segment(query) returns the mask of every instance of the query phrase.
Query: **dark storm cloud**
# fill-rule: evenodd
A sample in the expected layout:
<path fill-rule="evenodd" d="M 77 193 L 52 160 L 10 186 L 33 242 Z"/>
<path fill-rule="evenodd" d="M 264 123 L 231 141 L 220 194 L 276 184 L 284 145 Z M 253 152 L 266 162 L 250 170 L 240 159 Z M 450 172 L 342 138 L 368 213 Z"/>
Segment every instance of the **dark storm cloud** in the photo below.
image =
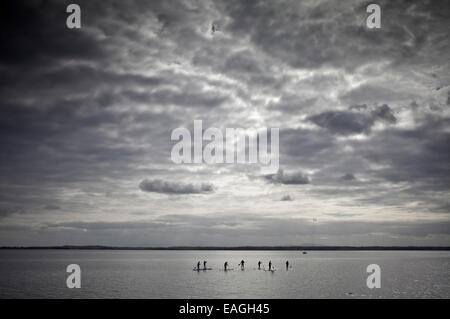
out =
<path fill-rule="evenodd" d="M 389 130 L 381 132 L 372 138 L 370 142 L 360 146 L 359 150 L 362 156 L 372 162 L 385 165 L 385 168 L 374 171 L 374 173 L 387 179 L 394 182 L 409 181 L 413 183 L 425 183 L 433 189 L 448 189 L 450 186 L 450 169 L 449 165 L 450 155 L 450 134 L 443 129 L 450 124 L 450 119 L 435 118 L 430 120 L 413 130 Z M 410 156 L 412 152 L 415 156 Z"/>
<path fill-rule="evenodd" d="M 449 173 L 449 165 L 450 153 L 449 149 L 450 137 L 444 128 L 448 125 L 448 119 L 431 117 L 415 128 L 409 129 L 392 128 L 374 133 L 366 140 L 346 143 L 353 150 L 348 154 L 344 153 L 334 165 L 328 169 L 323 168 L 313 176 L 317 185 L 324 184 L 328 185 L 328 190 L 318 190 L 317 194 L 336 196 L 348 196 L 352 194 L 358 194 L 354 204 L 365 206 L 369 204 L 374 205 L 405 207 L 413 201 L 418 205 L 414 210 L 425 210 L 428 215 L 449 212 L 446 198 L 450 186 Z M 337 175 L 335 171 L 345 171 L 350 170 L 358 172 L 358 179 L 353 179 L 354 174 L 341 176 Z M 350 190 L 343 187 L 343 180 L 352 181 Z M 329 181 L 329 176 L 336 176 L 336 183 Z"/>
<path fill-rule="evenodd" d="M 197 194 L 210 193 L 214 191 L 213 185 L 209 183 L 202 183 L 198 185 L 182 183 L 178 182 L 165 181 L 157 179 L 153 180 L 149 180 L 145 179 L 139 184 L 139 188 L 145 192 L 153 192 L 171 194 Z"/>
<path fill-rule="evenodd" d="M 224 7 L 232 18 L 229 29 L 236 36 L 247 35 L 255 45 L 266 53 L 297 68 L 314 68 L 327 65 L 352 69 L 358 65 L 383 59 L 390 59 L 396 63 L 406 63 L 417 60 L 423 62 L 423 52 L 434 54 L 439 61 L 444 62 L 441 56 L 432 52 L 428 46 L 449 50 L 448 43 L 443 44 L 449 24 L 449 16 L 446 4 L 438 2 L 416 2 L 412 4 L 405 1 L 382 1 L 377 3 L 383 8 L 382 28 L 383 32 L 374 32 L 365 27 L 367 2 L 359 2 L 349 6 L 344 5 L 337 7 L 331 2 L 323 2 L 313 5 L 306 3 L 297 3 L 296 10 L 292 10 L 292 5 L 269 6 L 265 1 L 227 1 Z"/>
<path fill-rule="evenodd" d="M 395 205 L 402 206 L 416 200 L 430 214 L 443 212 L 445 193 L 449 186 L 449 136 L 445 128 L 448 124 L 448 118 L 428 115 L 422 118 L 418 118 L 415 126 L 407 129 L 389 125 L 382 130 L 373 131 L 364 140 L 340 141 L 328 134 L 337 134 L 335 129 L 312 133 L 307 130 L 290 130 L 282 131 L 281 137 L 282 163 L 287 164 L 300 163 L 303 168 L 318 170 L 313 175 L 315 188 L 311 189 L 317 196 L 354 196 L 360 199 L 354 201 L 364 205 L 371 203 L 390 206 Z M 356 113 L 387 124 L 393 124 L 398 120 L 389 106 L 365 107 Z M 396 189 L 386 188 L 386 181 Z M 320 188 L 321 185 L 327 185 L 327 189 Z M 335 159 L 329 166 L 331 157 Z M 344 185 L 352 186 L 348 190 Z M 357 180 L 355 174 L 359 175 Z"/>
<path fill-rule="evenodd" d="M 92 60 L 106 57 L 103 41 L 89 33 L 83 32 L 67 32 L 65 9 L 68 3 L 60 1 L 6 1 L 2 3 L 0 14 L 0 34 L 2 39 L 8 39 L 8 44 L 3 46 L 0 52 L 0 65 L 22 67 L 38 66 L 42 64 L 54 63 L 62 59 L 73 59 Z M 23 73 L 27 69 L 21 69 Z"/>
<path fill-rule="evenodd" d="M 129 86 L 133 87 L 138 86 L 143 87 L 149 90 L 157 86 L 169 82 L 164 77 L 146 76 L 130 73 L 123 74 L 119 72 L 103 70 L 97 67 L 83 65 L 63 66 L 57 69 L 39 70 L 28 70 L 25 78 L 21 73 L 13 70 L 4 73 L 5 86 L 0 84 L 0 91 L 4 100 L 29 106 L 25 98 L 28 96 L 39 98 L 41 102 L 40 107 L 53 103 L 57 104 L 59 100 L 69 99 L 78 100 L 93 105 L 104 107 L 112 105 L 113 101 L 116 103 L 120 102 L 115 100 L 120 97 L 121 90 Z"/>
<path fill-rule="evenodd" d="M 0 217 L 8 216 L 14 214 L 23 214 L 25 211 L 23 207 L 19 206 L 7 206 L 3 204 L 4 205 L 0 206 Z"/>
<path fill-rule="evenodd" d="M 310 181 L 309 177 L 305 175 L 301 172 L 297 172 L 289 174 L 284 173 L 283 169 L 279 169 L 276 174 L 272 174 L 264 175 L 263 178 L 265 180 L 269 183 L 276 184 L 297 185 L 309 184 L 311 182 Z"/>
<path fill-rule="evenodd" d="M 154 2 L 155 11 L 139 2 L 124 4 L 117 2 L 94 3 L 81 1 L 82 17 L 82 30 L 69 30 L 66 26 L 66 6 L 71 2 L 45 1 L 2 3 L 1 33 L 8 42 L 0 54 L 0 67 L 2 74 L 0 81 L 0 142 L 2 146 L 0 173 L 2 184 L 1 217 L 15 216 L 25 213 L 39 219 L 45 212 L 57 214 L 56 206 L 45 206 L 48 202 L 60 197 L 62 191 L 79 192 L 81 197 L 111 192 L 114 188 L 110 181 L 133 177 L 138 178 L 152 173 L 167 174 L 166 168 L 148 168 L 149 164 L 168 163 L 170 130 L 181 125 L 184 120 L 169 112 L 156 110 L 157 107 L 176 105 L 183 108 L 187 105 L 213 107 L 221 104 L 226 99 L 221 95 L 202 92 L 202 83 L 193 80 L 190 75 L 156 71 L 150 75 L 142 73 L 143 68 L 131 65 L 144 39 L 139 31 L 133 35 L 138 43 L 133 43 L 130 32 L 123 38 L 124 31 L 136 31 L 135 27 L 127 28 L 124 23 L 137 23 L 153 16 L 160 10 L 174 11 Z M 84 201 L 75 198 L 62 206 L 70 211 L 89 210 Z M 164 25 L 173 29 L 183 14 L 183 7 L 179 6 L 179 13 L 174 13 Z M 132 96 L 128 92 L 146 93 L 141 100 L 136 95 Z M 151 10 L 144 16 L 138 9 Z M 146 108 L 136 108 L 136 103 L 145 104 Z M 207 192 L 208 185 L 199 189 Z M 187 42 L 192 37 L 184 36 Z M 158 40 L 158 45 L 165 46 Z"/>
<path fill-rule="evenodd" d="M 16 167 L 22 174 L 30 170 L 29 161 L 33 160 L 34 175 L 48 171 L 53 171 L 53 176 L 57 176 L 57 172 L 64 174 L 71 175 L 75 173 L 82 174 L 79 168 L 89 169 L 98 166 L 112 165 L 126 159 L 134 161 L 148 151 L 145 148 L 126 143 L 127 137 L 131 137 L 133 133 L 133 126 L 129 125 L 122 135 L 115 137 L 108 136 L 103 130 L 110 126 L 122 130 L 126 123 L 136 123 L 136 129 L 143 118 L 152 119 L 159 118 L 160 126 L 156 124 L 144 131 L 155 133 L 156 129 L 161 130 L 170 118 L 160 115 L 152 115 L 135 113 L 123 114 L 105 111 L 95 113 L 91 107 L 91 114 L 83 114 L 82 109 L 83 102 L 70 100 L 61 102 L 45 110 L 39 110 L 13 105 L 4 105 L 0 120 L 1 142 L 6 153 L 0 160 L 5 166 Z M 164 143 L 164 139 L 155 138 L 153 143 L 158 142 Z M 98 169 L 97 174 L 102 173 Z"/>
<path fill-rule="evenodd" d="M 381 106 L 377 106 L 371 113 L 362 112 L 338 111 L 329 111 L 308 117 L 308 120 L 323 128 L 325 128 L 334 133 L 342 135 L 359 134 L 361 133 L 368 134 L 377 120 L 380 120 L 394 125 L 397 121 L 396 118 L 392 112 L 392 110 L 386 103 Z M 366 107 L 361 109 L 366 110 Z"/>
<path fill-rule="evenodd" d="M 349 112 L 345 111 L 328 111 L 323 113 L 309 117 L 309 120 L 319 126 L 327 129 L 338 134 L 345 135 L 365 133 L 369 132 L 374 123 L 374 119 L 370 116 L 366 114 Z"/>

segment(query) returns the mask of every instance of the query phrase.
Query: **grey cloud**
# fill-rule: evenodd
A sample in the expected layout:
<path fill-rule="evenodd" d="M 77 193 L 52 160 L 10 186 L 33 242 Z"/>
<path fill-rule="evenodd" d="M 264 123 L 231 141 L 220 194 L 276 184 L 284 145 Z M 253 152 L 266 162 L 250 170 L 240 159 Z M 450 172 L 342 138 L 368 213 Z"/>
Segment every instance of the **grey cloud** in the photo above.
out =
<path fill-rule="evenodd" d="M 417 221 L 395 222 L 368 222 L 345 220 L 355 214 L 337 213 L 326 214 L 342 220 L 337 221 L 316 222 L 303 218 L 296 218 L 287 220 L 279 218 L 259 218 L 255 216 L 241 215 L 218 216 L 199 218 L 193 215 L 173 215 L 169 218 L 150 220 L 107 222 L 68 222 L 48 224 L 43 227 L 41 231 L 61 229 L 65 230 L 72 229 L 76 231 L 84 232 L 84 236 L 91 237 L 95 235 L 107 236 L 111 243 L 117 243 L 118 234 L 126 234 L 128 230 L 132 230 L 135 235 L 145 243 L 143 246 L 155 246 L 154 241 L 149 241 L 155 233 L 165 242 L 174 245 L 193 245 L 198 244 L 198 238 L 209 238 L 213 243 L 217 240 L 216 236 L 230 236 L 239 240 L 229 243 L 239 245 L 239 241 L 246 237 L 248 244 L 258 245 L 271 243 L 278 244 L 290 236 L 312 240 L 314 227 L 314 236 L 325 236 L 332 239 L 336 245 L 348 243 L 347 239 L 350 234 L 356 238 L 360 238 L 359 245 L 370 243 L 371 238 L 377 238 L 378 242 L 383 239 L 387 239 L 391 236 L 397 237 L 398 243 L 408 243 L 412 239 L 418 242 L 432 238 L 429 236 L 450 235 L 450 223 L 446 221 L 427 222 Z M 127 244 L 136 244 L 132 237 Z M 261 232 L 265 234 L 264 238 L 260 238 Z"/>
<path fill-rule="evenodd" d="M 140 189 L 145 192 L 151 192 L 171 194 L 197 194 L 210 193 L 214 191 L 213 185 L 209 183 L 202 183 L 198 185 L 182 183 L 178 182 L 165 181 L 158 179 L 151 180 L 145 179 L 139 185 Z"/>
<path fill-rule="evenodd" d="M 358 216 L 359 214 L 343 213 L 329 213 L 325 215 L 336 217 L 349 217 Z"/>
<path fill-rule="evenodd" d="M 71 99 L 89 101 L 86 99 L 91 98 L 101 106 L 109 106 L 107 98 L 117 97 L 118 88 L 122 90 L 128 86 L 141 86 L 148 90 L 167 83 L 169 81 L 163 76 L 145 76 L 133 73 L 122 73 L 111 70 L 103 70 L 97 66 L 75 65 L 67 65 L 55 69 L 48 66 L 35 70 L 28 70 L 26 79 L 16 70 L 7 70 L 4 74 L 4 81 L 9 84 L 13 83 L 14 86 L 0 84 L 0 91 L 4 100 L 17 103 L 23 103 L 23 96 L 30 95 L 40 99 L 44 105 L 50 103 L 57 98 L 67 100 Z M 17 91 L 23 93 L 18 96 Z"/>
<path fill-rule="evenodd" d="M 347 173 L 341 177 L 341 180 L 347 181 L 351 181 L 356 180 L 356 177 L 351 173 Z"/>
<path fill-rule="evenodd" d="M 370 145 L 376 145 L 376 148 L 365 145 L 361 145 L 360 150 L 362 156 L 374 163 L 386 165 L 385 169 L 378 169 L 375 173 L 393 182 L 408 181 L 417 183 L 422 182 L 429 184 L 429 187 L 447 189 L 450 185 L 449 148 L 450 135 L 443 128 L 449 123 L 450 119 L 432 119 L 415 129 L 391 130 L 385 131 L 377 135 L 370 141 Z"/>
<path fill-rule="evenodd" d="M 348 221 L 334 221 L 322 222 L 318 221 L 315 227 L 315 234 L 327 236 L 345 236 L 349 234 L 358 235 L 375 233 L 382 233 L 392 235 L 400 234 L 402 236 L 413 236 L 424 237 L 433 234 L 450 234 L 449 221 L 433 222 L 421 222 L 417 221 L 403 222 L 370 222 Z M 262 230 L 269 236 L 274 234 L 279 230 L 289 233 L 311 233 L 312 223 L 304 219 L 298 219 L 287 221 L 276 219 L 269 220 L 259 222 L 259 224 Z"/>
<path fill-rule="evenodd" d="M 302 163 L 306 163 L 317 162 L 319 159 L 319 155 L 335 148 L 335 143 L 326 131 L 318 132 L 313 130 L 303 129 L 282 129 L 280 132 L 280 150 L 281 154 L 280 159 L 284 160 L 288 157 L 301 158 Z"/>
<path fill-rule="evenodd" d="M 345 196 L 351 196 L 351 192 L 355 192 L 354 186 L 358 189 L 356 196 L 360 198 L 354 202 L 364 206 L 370 203 L 376 205 L 396 206 L 407 210 L 406 204 L 413 202 L 420 203 L 421 207 L 416 209 L 425 210 L 430 214 L 442 212 L 447 195 L 447 191 L 450 187 L 449 172 L 449 151 L 448 146 L 450 138 L 444 128 L 450 120 L 443 118 L 430 118 L 415 128 L 398 128 L 392 127 L 372 134 L 370 138 L 345 144 L 351 146 L 352 152 L 341 157 L 339 163 L 335 163 L 328 169 L 323 169 L 314 175 L 316 185 L 323 183 L 327 185 L 333 184 L 333 188 L 328 189 L 329 194 Z M 352 183 L 352 191 L 348 191 L 342 187 L 342 178 L 348 179 L 352 176 L 337 176 L 334 185 L 328 178 L 336 171 L 356 170 L 362 178 L 358 178 L 358 184 Z"/>
<path fill-rule="evenodd" d="M 135 92 L 131 91 L 124 92 L 124 95 L 133 100 L 139 102 L 151 104 L 155 104 L 168 105 L 173 104 L 186 107 L 187 106 L 198 107 L 202 106 L 211 107 L 218 107 L 229 99 L 228 98 L 214 92 L 181 92 L 178 90 L 161 89 L 150 93 Z"/>
<path fill-rule="evenodd" d="M 256 73 L 260 73 L 261 71 L 258 64 L 256 62 L 252 57 L 252 51 L 245 50 L 235 53 L 228 58 L 224 65 L 224 71 L 228 72 L 229 71 L 241 72 L 247 74 Z"/>
<path fill-rule="evenodd" d="M 263 178 L 269 183 L 276 184 L 297 185 L 309 184 L 311 182 L 310 181 L 309 177 L 305 175 L 301 172 L 297 172 L 290 174 L 285 174 L 283 170 L 279 169 L 277 173 L 273 174 L 264 175 Z"/>
<path fill-rule="evenodd" d="M 4 205 L 0 206 L 0 217 L 8 216 L 14 214 L 21 214 L 25 213 L 25 211 L 24 207 L 15 205 L 17 206 L 8 205 L 2 204 Z"/>
<path fill-rule="evenodd" d="M 396 124 L 397 120 L 393 113 L 391 108 L 386 104 L 377 107 L 369 113 L 364 112 L 368 107 L 355 106 L 351 106 L 350 109 L 365 110 L 362 112 L 340 111 L 329 111 L 308 117 L 307 120 L 308 120 L 323 128 L 325 128 L 334 133 L 342 135 L 361 134 L 361 133 L 368 134 L 377 120 L 380 120 L 392 124 Z"/>
<path fill-rule="evenodd" d="M 46 227 L 51 228 L 69 228 L 87 230 L 93 231 L 104 230 L 108 230 L 143 229 L 152 229 L 159 228 L 159 229 L 164 227 L 164 223 L 152 221 L 138 221 L 134 222 L 130 221 L 124 222 L 102 222 L 71 222 L 51 223 L 46 225 Z"/>
<path fill-rule="evenodd" d="M 276 103 L 271 103 L 268 108 L 271 110 L 281 111 L 285 113 L 297 113 L 301 110 L 312 107 L 315 105 L 318 99 L 314 98 L 305 99 L 298 96 L 294 96 L 284 95 L 280 100 L 280 101 Z"/>
<path fill-rule="evenodd" d="M 362 113 L 356 113 L 345 111 L 326 111 L 328 112 L 321 113 L 317 115 L 314 115 L 308 118 L 310 121 L 321 127 L 329 130 L 338 134 L 345 135 L 365 133 L 367 134 L 370 130 L 374 123 L 374 119 L 370 116 Z"/>
<path fill-rule="evenodd" d="M 365 110 L 368 108 L 367 104 L 354 104 L 356 105 L 351 105 L 349 108 L 349 110 L 356 110 L 360 111 Z"/>
<path fill-rule="evenodd" d="M 372 113 L 374 117 L 379 118 L 387 122 L 391 123 L 395 123 L 398 121 L 397 120 L 393 113 L 391 108 L 386 104 L 381 105 L 383 106 L 378 106 Z"/>
<path fill-rule="evenodd" d="M 292 197 L 289 195 L 285 195 L 279 200 L 282 201 L 293 201 Z"/>
<path fill-rule="evenodd" d="M 25 225 L 0 225 L 0 231 L 15 232 L 19 232 L 17 233 L 23 232 L 27 232 L 31 230 L 33 230 L 33 228 Z"/>
<path fill-rule="evenodd" d="M 401 100 L 405 100 L 410 99 L 415 96 L 414 92 L 410 92 L 409 90 L 403 88 L 394 88 L 390 87 L 385 83 L 377 84 L 367 84 L 359 86 L 349 91 L 345 92 L 340 98 L 343 102 L 352 105 L 362 105 L 370 103 L 371 104 L 379 102 L 380 99 L 387 102 Z"/>
<path fill-rule="evenodd" d="M 414 6 L 410 6 L 405 2 L 382 1 L 378 3 L 383 9 L 383 32 L 373 32 L 365 27 L 366 3 L 357 3 L 336 7 L 332 2 L 323 2 L 313 5 L 306 3 L 298 3 L 294 10 L 289 2 L 282 6 L 275 7 L 264 5 L 264 1 L 241 2 L 228 0 L 225 7 L 232 19 L 228 29 L 236 36 L 248 36 L 253 44 L 268 54 L 296 68 L 316 68 L 328 65 L 353 69 L 359 65 L 383 59 L 388 59 L 398 64 L 403 64 L 413 61 L 424 61 L 424 51 L 432 55 L 425 57 L 431 62 L 433 57 L 443 62 L 442 57 L 434 52 L 440 46 L 439 41 L 430 41 L 432 36 L 443 37 L 446 32 L 448 14 L 442 13 L 447 11 L 443 3 L 416 2 Z M 432 17 L 434 23 L 429 23 L 428 17 Z M 444 44 L 444 48 L 448 50 L 448 44 Z M 266 27 L 269 20 L 271 27 Z M 431 48 L 426 46 L 431 44 Z"/>

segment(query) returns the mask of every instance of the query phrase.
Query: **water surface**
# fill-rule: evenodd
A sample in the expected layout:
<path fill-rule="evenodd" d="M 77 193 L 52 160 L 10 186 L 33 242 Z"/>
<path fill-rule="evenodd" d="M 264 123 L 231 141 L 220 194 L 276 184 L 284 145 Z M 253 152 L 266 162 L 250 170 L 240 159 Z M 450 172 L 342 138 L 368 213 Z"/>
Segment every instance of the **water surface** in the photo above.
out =
<path fill-rule="evenodd" d="M 7 298 L 450 298 L 450 252 L 446 251 L 309 251 L 306 255 L 296 251 L 138 251 L 116 250 L 1 250 L 0 255 L 0 298 Z M 69 289 L 66 285 L 66 266 L 73 263 L 82 267 L 81 289 Z M 381 289 L 369 289 L 366 285 L 366 267 L 370 264 L 378 264 L 381 268 Z M 266 266 L 270 259 L 278 271 L 274 273 L 256 270 L 258 259 Z M 207 260 L 212 270 L 197 272 L 192 270 L 198 260 Z M 226 272 L 222 270 L 225 260 L 236 270 Z M 245 270 L 241 271 L 237 265 L 243 258 L 246 262 Z M 292 268 L 285 270 L 285 260 L 290 262 Z"/>

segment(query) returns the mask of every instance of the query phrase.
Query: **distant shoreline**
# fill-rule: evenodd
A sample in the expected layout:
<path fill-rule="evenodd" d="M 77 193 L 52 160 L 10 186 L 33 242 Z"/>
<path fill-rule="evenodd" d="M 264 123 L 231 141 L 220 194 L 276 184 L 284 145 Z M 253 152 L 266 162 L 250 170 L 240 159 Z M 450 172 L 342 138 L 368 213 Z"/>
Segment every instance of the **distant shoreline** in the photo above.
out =
<path fill-rule="evenodd" d="M 20 246 L 0 247 L 0 250 L 22 250 L 26 249 L 31 250 L 109 250 L 177 250 L 181 251 L 188 250 L 202 250 L 206 251 L 210 250 L 237 251 L 291 251 L 398 251 L 402 250 L 413 251 L 446 251 L 450 250 L 450 247 L 446 246 L 236 246 L 232 247 L 214 246 L 181 246 L 159 247 L 131 247 L 109 246 L 102 246 L 94 245 L 82 246 L 66 245 L 64 246 Z"/>

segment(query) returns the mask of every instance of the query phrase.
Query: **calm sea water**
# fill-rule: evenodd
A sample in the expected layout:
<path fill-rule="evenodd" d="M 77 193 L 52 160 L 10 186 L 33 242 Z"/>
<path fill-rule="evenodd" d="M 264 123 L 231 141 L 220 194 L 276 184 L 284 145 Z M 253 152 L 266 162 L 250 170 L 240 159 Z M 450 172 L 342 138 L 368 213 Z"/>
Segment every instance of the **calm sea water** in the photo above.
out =
<path fill-rule="evenodd" d="M 130 251 L 28 250 L 2 250 L 0 254 L 0 298 L 7 298 L 450 298 L 450 252 L 422 251 L 311 251 L 305 255 L 300 252 L 288 251 Z M 381 289 L 371 289 L 366 287 L 366 266 L 374 263 L 381 267 Z M 73 263 L 81 267 L 81 289 L 66 288 L 66 266 Z M 270 259 L 278 270 L 274 273 L 256 270 L 258 259 L 266 265 Z M 197 272 L 192 270 L 197 261 L 207 260 L 212 270 Z M 242 272 L 237 265 L 242 258 L 246 261 L 246 269 Z M 223 272 L 222 268 L 226 260 L 234 271 Z M 285 260 L 290 260 L 292 267 L 286 271 Z"/>

